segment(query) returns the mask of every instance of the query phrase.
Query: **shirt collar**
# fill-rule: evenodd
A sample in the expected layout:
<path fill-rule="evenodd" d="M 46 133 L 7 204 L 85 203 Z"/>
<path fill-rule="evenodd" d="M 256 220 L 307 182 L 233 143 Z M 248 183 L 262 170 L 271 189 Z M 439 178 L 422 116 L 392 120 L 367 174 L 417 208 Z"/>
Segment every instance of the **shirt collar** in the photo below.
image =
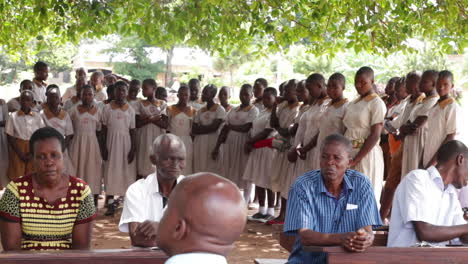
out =
<path fill-rule="evenodd" d="M 435 166 L 432 166 L 428 168 L 427 171 L 429 174 L 430 179 L 439 187 L 441 191 L 446 191 L 449 193 L 456 193 L 455 187 L 451 184 L 448 185 L 446 190 L 441 174 L 440 176 L 440 174 L 438 170 Z"/>
<path fill-rule="evenodd" d="M 348 174 L 348 170 L 347 169 L 343 178 L 344 183 L 343 188 L 343 190 L 345 194 L 349 193 L 349 191 L 354 189 L 353 185 L 350 180 L 347 174 Z M 319 185 L 318 188 L 320 193 L 329 193 L 324 184 L 323 178 L 321 174 L 319 181 Z"/>
<path fill-rule="evenodd" d="M 209 253 L 195 252 L 197 253 L 188 253 L 175 255 L 168 259 L 166 263 L 167 264 L 192 263 L 196 263 L 215 264 L 227 264 L 227 261 L 225 257 L 221 255 Z"/>
<path fill-rule="evenodd" d="M 157 179 L 157 172 L 154 173 L 149 175 L 147 179 L 148 179 L 148 183 L 150 193 L 155 194 L 159 194 L 159 185 Z M 185 176 L 181 175 L 177 178 L 177 184 L 181 181 L 184 177 Z"/>

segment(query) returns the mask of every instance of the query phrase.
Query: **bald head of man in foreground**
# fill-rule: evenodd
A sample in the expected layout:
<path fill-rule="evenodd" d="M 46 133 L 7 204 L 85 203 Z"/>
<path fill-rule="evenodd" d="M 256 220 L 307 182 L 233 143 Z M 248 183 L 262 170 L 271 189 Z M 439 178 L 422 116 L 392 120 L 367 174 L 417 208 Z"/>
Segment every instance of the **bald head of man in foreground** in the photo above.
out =
<path fill-rule="evenodd" d="M 165 264 L 188 263 L 227 263 L 225 257 L 233 247 L 233 243 L 239 238 L 246 224 L 247 209 L 241 193 L 235 184 L 228 180 L 212 173 L 199 173 L 187 177 L 178 184 L 171 194 L 167 208 L 161 221 L 157 237 L 157 245 L 171 257 Z"/>

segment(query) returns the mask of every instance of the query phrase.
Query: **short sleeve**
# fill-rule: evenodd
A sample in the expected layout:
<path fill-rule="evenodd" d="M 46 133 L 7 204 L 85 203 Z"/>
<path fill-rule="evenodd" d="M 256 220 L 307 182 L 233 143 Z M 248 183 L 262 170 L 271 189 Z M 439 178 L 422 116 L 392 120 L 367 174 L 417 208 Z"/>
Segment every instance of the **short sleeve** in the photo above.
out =
<path fill-rule="evenodd" d="M 136 125 L 136 120 L 135 111 L 133 109 L 129 108 L 129 115 L 130 121 L 129 126 L 130 124 L 130 129 L 135 129 Z"/>
<path fill-rule="evenodd" d="M 386 108 L 385 104 L 380 98 L 376 98 L 371 102 L 370 125 L 372 126 L 376 124 L 383 123 L 385 118 Z"/>
<path fill-rule="evenodd" d="M 143 194 L 139 187 L 140 182 L 136 182 L 129 187 L 126 193 L 125 198 L 124 205 L 119 224 L 119 230 L 122 232 L 129 232 L 128 224 L 132 222 L 137 222 L 141 223 L 147 220 L 146 213 L 147 209 L 141 206 L 143 199 L 144 199 Z"/>
<path fill-rule="evenodd" d="M 259 112 L 258 108 L 254 106 L 255 107 L 251 107 L 253 108 L 249 110 L 247 118 L 246 123 L 252 123 L 259 114 Z"/>
<path fill-rule="evenodd" d="M 284 232 L 289 235 L 296 235 L 298 230 L 304 228 L 310 229 L 312 230 L 316 229 L 317 222 L 316 221 L 317 217 L 316 216 L 313 208 L 311 205 L 314 201 L 309 200 L 304 190 L 297 180 L 296 182 L 290 190 L 288 197 L 288 201 L 285 224 L 284 225 Z"/>
<path fill-rule="evenodd" d="M 459 111 L 456 101 L 449 106 L 448 107 L 445 118 L 446 122 L 447 122 L 445 127 L 446 131 L 446 135 L 451 134 L 453 134 L 457 132 L 457 118 L 461 118 L 456 115 L 460 112 Z"/>
<path fill-rule="evenodd" d="M 7 120 L 5 128 L 5 133 L 13 137 L 17 137 L 16 136 L 14 125 L 14 118 L 16 115 L 16 113 L 13 113 Z"/>
<path fill-rule="evenodd" d="M 18 190 L 17 186 L 14 182 L 10 182 L 7 187 L 0 201 L 0 217 L 5 219 L 8 221 L 19 222 L 21 221 L 20 208 L 20 202 Z"/>
<path fill-rule="evenodd" d="M 220 105 L 218 105 L 216 112 L 216 119 L 223 119 L 223 121 L 226 117 L 226 112 L 224 108 Z"/>
<path fill-rule="evenodd" d="M 67 112 L 66 117 L 66 123 L 65 132 L 65 136 L 73 135 L 74 134 L 73 125 L 72 121 L 69 114 Z M 73 107 L 72 111 L 74 109 Z"/>
<path fill-rule="evenodd" d="M 426 196 L 431 196 L 430 192 L 427 192 L 427 188 L 426 184 L 420 175 L 415 174 L 418 171 L 414 171 L 404 177 L 406 182 L 404 184 L 400 184 L 402 188 L 402 196 L 400 196 L 402 199 L 398 201 L 401 212 L 403 223 L 407 224 L 413 221 L 422 221 L 428 223 L 432 223 L 433 221 L 431 204 L 426 202 L 429 200 Z"/>
<path fill-rule="evenodd" d="M 79 211 L 76 219 L 75 224 L 81 224 L 85 223 L 90 222 L 95 218 L 96 214 L 96 208 L 95 208 L 93 196 L 89 187 L 89 186 L 85 185 L 84 189 L 81 191 L 80 204 Z"/>
<path fill-rule="evenodd" d="M 358 211 L 357 228 L 361 228 L 366 226 L 370 226 L 377 227 L 382 225 L 382 224 L 377 204 L 371 183 L 366 177 L 359 189 L 360 193 L 361 191 L 360 199 L 358 207 Z"/>

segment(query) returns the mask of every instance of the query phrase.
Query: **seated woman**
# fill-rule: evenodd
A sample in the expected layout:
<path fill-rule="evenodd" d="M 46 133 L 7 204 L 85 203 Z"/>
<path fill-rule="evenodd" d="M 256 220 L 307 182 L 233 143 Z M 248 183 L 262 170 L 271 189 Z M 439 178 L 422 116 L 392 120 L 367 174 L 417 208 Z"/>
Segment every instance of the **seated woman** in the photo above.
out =
<path fill-rule="evenodd" d="M 33 156 L 34 173 L 14 180 L 9 183 L 3 196 L 0 200 L 0 230 L 2 246 L 5 251 L 16 250 L 51 250 L 74 249 L 89 249 L 91 240 L 92 222 L 96 213 L 91 190 L 84 181 L 63 173 L 63 156 L 64 138 L 58 131 L 50 127 L 46 127 L 35 130 L 30 139 L 30 149 Z"/>

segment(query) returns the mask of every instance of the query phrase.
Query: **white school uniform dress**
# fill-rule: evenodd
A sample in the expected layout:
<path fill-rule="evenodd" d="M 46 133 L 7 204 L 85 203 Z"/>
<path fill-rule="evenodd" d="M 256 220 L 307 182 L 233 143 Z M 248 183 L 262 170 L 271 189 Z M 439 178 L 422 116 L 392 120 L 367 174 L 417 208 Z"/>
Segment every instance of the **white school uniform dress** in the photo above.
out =
<path fill-rule="evenodd" d="M 245 167 L 249 157 L 249 155 L 245 153 L 245 144 L 249 138 L 249 132 L 243 133 L 232 130 L 229 130 L 225 143 L 221 145 L 220 151 L 222 154 L 220 159 L 219 159 L 222 170 L 222 176 L 227 178 L 236 183 L 239 188 L 246 188 L 249 183 L 243 179 Z M 253 122 L 259 113 L 258 109 L 253 105 L 251 105 L 242 109 L 238 106 L 229 111 L 226 117 L 226 124 L 235 125 L 242 125 Z"/>
<path fill-rule="evenodd" d="M 160 135 L 166 133 L 165 129 L 163 129 L 152 123 L 150 123 L 138 129 L 137 134 L 137 153 L 136 157 L 137 163 L 137 173 L 144 177 L 154 172 L 156 167 L 151 163 L 150 157 L 153 153 L 152 149 L 153 141 Z M 147 100 L 139 100 L 137 105 L 135 105 L 137 115 L 146 116 L 167 115 L 167 105 L 165 101 L 157 99 L 154 99 L 153 103 Z"/>
<path fill-rule="evenodd" d="M 65 110 L 61 109 L 58 116 L 54 115 L 49 109 L 47 105 L 44 105 L 43 109 L 41 110 L 40 114 L 43 119 L 46 126 L 51 127 L 55 129 L 62 134 L 63 138 L 74 134 L 73 125 L 69 115 Z M 69 150 L 67 149 L 63 154 L 64 169 L 64 173 L 72 176 L 76 176 L 76 172 L 75 167 L 71 160 L 69 156 Z"/>
<path fill-rule="evenodd" d="M 189 101 L 188 105 L 192 107 L 196 110 L 197 110 L 197 111 L 206 106 L 206 103 L 204 102 L 200 99 L 193 101 Z"/>
<path fill-rule="evenodd" d="M 77 95 L 76 85 L 74 85 L 72 86 L 67 88 L 65 92 L 62 97 L 62 102 L 66 102 L 67 101 L 73 97 Z"/>
<path fill-rule="evenodd" d="M 322 117 L 328 107 L 331 100 L 327 97 L 319 100 L 312 104 L 307 113 L 307 124 L 304 136 L 304 145 L 308 144 L 313 138 L 313 137 L 318 136 L 319 132 L 320 125 L 322 124 Z M 307 153 L 306 162 L 306 171 L 320 169 L 320 161 L 319 156 L 320 148 L 318 144 Z"/>
<path fill-rule="evenodd" d="M 279 192 L 281 189 L 281 183 L 280 185 L 281 178 L 286 176 L 288 172 L 290 164 L 287 157 L 287 151 L 282 152 L 277 152 L 273 161 L 271 178 L 272 188 L 273 192 Z M 278 118 L 280 127 L 283 128 L 289 128 L 294 122 L 299 112 L 300 106 L 300 102 L 297 102 L 291 105 L 289 105 L 287 101 L 285 101 L 278 105 L 276 114 Z M 294 143 L 294 138 L 291 137 L 286 139 L 292 144 Z M 278 134 L 277 137 L 283 137 Z"/>
<path fill-rule="evenodd" d="M 129 232 L 129 223 L 134 222 L 142 223 L 147 220 L 159 222 L 161 220 L 164 211 L 166 207 L 163 203 L 163 197 L 159 190 L 159 184 L 157 178 L 157 173 L 154 172 L 145 178 L 139 180 L 129 186 L 126 192 L 125 197 L 124 205 L 119 224 L 119 230 L 122 232 Z M 184 176 L 180 175 L 177 179 L 177 183 L 184 179 Z"/>
<path fill-rule="evenodd" d="M 81 103 L 81 101 L 77 96 L 73 96 L 64 103 L 63 109 L 68 112 L 73 108 L 77 106 L 77 105 Z"/>
<path fill-rule="evenodd" d="M 423 151 L 425 144 L 425 138 L 427 127 L 427 122 L 419 129 L 418 129 L 414 135 L 407 135 L 404 140 L 403 150 L 402 165 L 402 177 L 403 177 L 413 170 L 418 169 L 420 164 L 422 160 Z M 437 103 L 438 99 L 438 95 L 434 95 L 425 98 L 421 103 L 416 105 L 411 112 L 408 121 L 413 122 L 419 116 L 428 116 L 429 110 Z"/>
<path fill-rule="evenodd" d="M 325 139 L 327 137 L 333 134 L 344 134 L 345 128 L 343 121 L 347 108 L 349 104 L 348 99 L 345 98 L 340 101 L 334 103 L 329 105 L 323 114 L 319 124 L 319 134 L 317 142 L 317 149 L 320 150 Z M 319 154 L 317 156 L 317 160 L 321 160 Z M 317 170 L 320 166 L 318 164 Z"/>
<path fill-rule="evenodd" d="M 255 98 L 252 103 L 259 111 L 260 112 L 264 110 L 265 110 L 265 108 L 263 104 L 263 101 L 261 100 L 257 102 L 256 102 Z"/>
<path fill-rule="evenodd" d="M 410 247 L 419 242 L 412 221 L 421 221 L 432 225 L 443 226 L 450 226 L 467 224 L 463 217 L 463 212 L 458 199 L 458 193 L 454 186 L 450 184 L 445 188 L 443 180 L 438 170 L 433 165 L 426 170 L 415 170 L 411 172 L 401 181 L 396 190 L 394 198 L 390 221 L 388 241 L 387 247 Z M 430 243 L 441 246 L 448 244 L 448 241 L 437 243 Z"/>
<path fill-rule="evenodd" d="M 44 82 L 33 79 L 33 88 L 32 90 L 34 94 L 34 99 L 39 105 L 46 102 L 47 97 L 46 96 L 46 90 L 47 84 Z"/>
<path fill-rule="evenodd" d="M 214 161 L 211 154 L 215 147 L 218 137 L 219 131 L 208 134 L 199 134 L 195 135 L 194 140 L 194 164 L 193 162 L 194 173 L 201 172 L 210 172 L 219 173 L 220 171 L 218 166 L 218 162 Z M 193 122 L 202 125 L 207 126 L 213 123 L 216 119 L 220 119 L 224 120 L 226 116 L 226 112 L 222 106 L 218 104 L 214 104 L 209 111 L 206 106 L 197 111 Z"/>
<path fill-rule="evenodd" d="M 272 162 L 276 152 L 274 149 L 265 147 L 263 148 L 253 149 L 248 158 L 247 165 L 246 163 L 243 178 L 244 180 L 253 183 L 257 186 L 262 188 L 271 189 L 271 172 Z M 259 113 L 259 114 L 252 124 L 251 137 L 254 137 L 266 129 L 270 128 L 270 123 L 271 109 L 265 109 Z M 266 137 L 269 138 L 273 137 L 277 133 L 273 129 L 272 132 Z"/>
<path fill-rule="evenodd" d="M 295 163 L 289 163 L 288 170 L 286 175 L 288 175 L 286 184 L 287 186 L 281 186 L 283 187 L 281 191 L 284 195 L 282 196 L 286 199 L 288 194 L 290 185 L 294 182 L 296 178 L 300 176 L 306 172 L 306 161 L 301 159 L 298 157 Z M 310 109 L 310 105 L 301 104 L 299 112 L 294 122 L 298 124 L 298 127 L 294 139 L 293 148 L 304 144 L 303 140 L 304 140 L 305 131 L 307 127 L 307 119 L 305 113 Z"/>
<path fill-rule="evenodd" d="M 192 124 L 196 111 L 193 107 L 188 107 L 185 112 L 180 111 L 175 105 L 167 107 L 167 111 L 169 119 L 169 126 L 168 130 L 173 134 L 179 137 L 183 142 L 185 146 L 186 150 L 186 165 L 184 170 L 181 174 L 186 175 L 193 174 L 193 141 L 191 135 Z"/>
<path fill-rule="evenodd" d="M 352 142 L 353 146 L 352 157 L 356 155 L 371 132 L 371 126 L 376 124 L 383 123 L 386 111 L 385 103 L 380 98 L 377 94 L 373 93 L 363 98 L 359 98 L 351 102 L 348 106 L 343 121 L 346 128 L 345 136 Z M 376 199 L 379 202 L 383 183 L 384 169 L 383 153 L 378 141 L 368 154 L 357 164 L 351 169 L 353 169 L 358 171 L 369 177 L 373 186 Z"/>
<path fill-rule="evenodd" d="M 6 123 L 4 127 L 0 127 L 0 183 L 2 187 L 6 187 L 10 180 L 7 175 L 7 171 L 9 162 L 9 151 L 8 147 L 7 134 L 5 133 L 5 129 Z M 0 99 L 0 122 L 2 122 L 7 121 L 9 116 L 8 111 L 7 103 L 4 100 Z"/>
<path fill-rule="evenodd" d="M 129 165 L 127 157 L 131 149 L 131 142 L 130 129 L 135 129 L 135 113 L 132 107 L 127 103 L 120 107 L 113 102 L 105 105 L 102 114 L 102 124 L 107 127 L 107 142 L 106 146 L 108 151 L 108 160 L 104 164 L 104 180 L 106 188 L 106 193 L 110 195 L 124 195 L 126 190 L 130 184 L 134 182 L 136 178 L 136 163 L 135 158 Z"/>
<path fill-rule="evenodd" d="M 429 110 L 426 135 L 425 136 L 426 139 L 423 154 L 423 166 L 426 167 L 445 139 L 450 134 L 455 134 L 455 138 L 457 139 L 457 134 L 462 126 L 460 125 L 461 117 L 461 110 L 454 98 L 449 97 L 449 98 L 439 102 Z"/>
<path fill-rule="evenodd" d="M 94 98 L 97 102 L 101 102 L 107 99 L 107 95 L 103 89 L 102 89 L 98 91 L 97 91 Z"/>
<path fill-rule="evenodd" d="M 143 100 L 138 98 L 134 100 L 127 100 L 127 103 L 135 110 L 136 114 L 137 112 L 140 107 L 140 101 L 141 101 Z"/>
<path fill-rule="evenodd" d="M 74 129 L 74 136 L 70 144 L 69 152 L 72 162 L 75 166 L 76 172 L 76 176 L 84 180 L 88 185 L 90 187 L 93 194 L 101 194 L 102 176 L 102 158 L 97 137 L 96 132 L 101 130 L 101 112 L 95 104 L 91 109 L 82 108 L 81 104 L 71 109 L 70 114 Z"/>

